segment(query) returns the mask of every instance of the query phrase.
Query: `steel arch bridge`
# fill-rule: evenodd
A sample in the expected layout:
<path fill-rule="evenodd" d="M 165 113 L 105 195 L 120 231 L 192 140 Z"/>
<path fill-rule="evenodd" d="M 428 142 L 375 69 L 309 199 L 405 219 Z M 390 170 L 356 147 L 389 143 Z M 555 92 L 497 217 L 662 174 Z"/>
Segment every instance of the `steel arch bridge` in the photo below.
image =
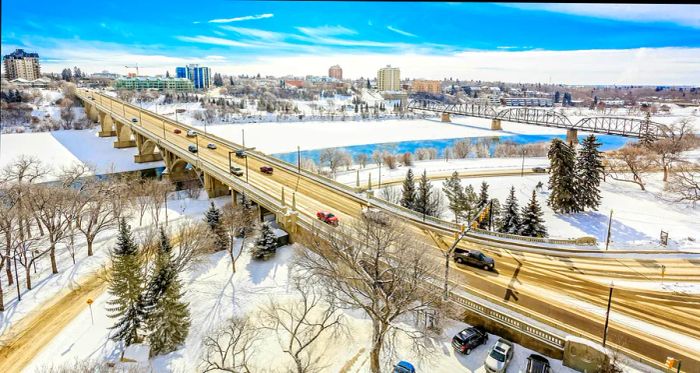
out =
<path fill-rule="evenodd" d="M 424 111 L 452 115 L 459 115 L 491 119 L 495 121 L 505 121 L 573 130 L 640 138 L 644 137 L 653 138 L 665 137 L 664 125 L 643 119 L 611 116 L 592 116 L 582 118 L 573 124 L 570 118 L 565 115 L 550 109 L 527 107 L 507 108 L 497 112 L 491 105 L 472 103 L 449 104 L 434 100 L 410 100 L 406 109 L 413 111 Z"/>

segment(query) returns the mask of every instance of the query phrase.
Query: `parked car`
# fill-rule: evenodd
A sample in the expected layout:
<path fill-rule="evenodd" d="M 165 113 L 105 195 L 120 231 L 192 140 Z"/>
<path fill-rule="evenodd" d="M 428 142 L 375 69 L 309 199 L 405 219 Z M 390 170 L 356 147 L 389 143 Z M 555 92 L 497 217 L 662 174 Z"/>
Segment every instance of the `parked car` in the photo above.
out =
<path fill-rule="evenodd" d="M 181 130 L 177 128 L 176 128 L 172 131 L 176 134 L 180 134 L 181 132 Z"/>
<path fill-rule="evenodd" d="M 237 177 L 243 176 L 243 171 L 240 167 L 232 166 L 230 169 L 231 173 L 235 176 L 239 176 Z"/>
<path fill-rule="evenodd" d="M 513 356 L 513 350 L 514 348 L 513 343 L 502 338 L 501 337 L 491 349 L 485 360 L 484 365 L 486 372 L 493 373 L 505 373 L 508 366 Z"/>
<path fill-rule="evenodd" d="M 399 363 L 394 366 L 394 368 L 393 373 L 415 373 L 416 371 L 414 367 L 411 363 L 404 361 L 400 361 Z"/>
<path fill-rule="evenodd" d="M 237 150 L 235 153 L 236 157 L 241 158 L 245 158 L 247 156 L 244 150 Z"/>
<path fill-rule="evenodd" d="M 539 355 L 535 354 L 531 354 L 527 359 L 527 363 L 525 373 L 551 373 L 551 368 L 550 364 L 547 359 Z"/>
<path fill-rule="evenodd" d="M 532 168 L 532 171 L 538 173 L 546 173 L 547 171 L 547 169 L 543 167 L 536 167 Z"/>
<path fill-rule="evenodd" d="M 198 151 L 198 149 L 196 145 L 190 145 L 189 144 L 188 149 L 191 153 L 197 153 Z"/>
<path fill-rule="evenodd" d="M 267 174 L 272 175 L 273 173 L 273 168 L 269 166 L 261 166 L 260 169 L 261 172 Z"/>
<path fill-rule="evenodd" d="M 488 341 L 488 335 L 484 329 L 477 327 L 470 327 L 461 331 L 452 338 L 452 344 L 453 348 L 461 353 L 468 355 L 472 352 L 472 350 Z"/>
<path fill-rule="evenodd" d="M 133 116 L 131 120 L 133 123 L 137 123 L 138 121 L 138 119 L 134 117 Z"/>
<path fill-rule="evenodd" d="M 334 226 L 338 226 L 339 221 L 337 217 L 333 214 L 329 212 L 320 211 L 318 212 L 317 213 L 317 218 L 322 221 L 330 225 Z"/>
<path fill-rule="evenodd" d="M 217 146 L 216 145 L 212 143 L 208 143 L 207 146 L 208 149 L 212 149 L 213 150 L 217 148 Z"/>
<path fill-rule="evenodd" d="M 188 136 L 186 137 L 193 137 L 197 136 L 197 132 L 193 130 L 188 130 L 186 135 Z"/>
<path fill-rule="evenodd" d="M 495 268 L 495 263 L 494 259 L 486 255 L 479 251 L 475 250 L 467 250 L 459 248 L 456 248 L 454 252 L 453 257 L 454 261 L 459 264 L 465 264 L 474 266 L 479 267 L 485 270 L 493 271 Z"/>

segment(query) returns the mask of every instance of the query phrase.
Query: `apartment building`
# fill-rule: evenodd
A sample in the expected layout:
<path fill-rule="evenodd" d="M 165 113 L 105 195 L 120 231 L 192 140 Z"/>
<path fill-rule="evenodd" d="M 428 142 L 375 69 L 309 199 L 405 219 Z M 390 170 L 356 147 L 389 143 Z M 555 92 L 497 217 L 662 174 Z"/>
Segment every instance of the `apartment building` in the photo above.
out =
<path fill-rule="evenodd" d="M 16 49 L 13 53 L 3 56 L 3 61 L 6 75 L 8 80 L 21 79 L 32 81 L 41 78 L 39 56 L 37 53 L 28 53 L 21 49 Z"/>
<path fill-rule="evenodd" d="M 400 76 L 400 69 L 397 67 L 392 67 L 388 65 L 385 67 L 378 70 L 377 77 L 377 89 L 380 91 L 401 91 Z"/>

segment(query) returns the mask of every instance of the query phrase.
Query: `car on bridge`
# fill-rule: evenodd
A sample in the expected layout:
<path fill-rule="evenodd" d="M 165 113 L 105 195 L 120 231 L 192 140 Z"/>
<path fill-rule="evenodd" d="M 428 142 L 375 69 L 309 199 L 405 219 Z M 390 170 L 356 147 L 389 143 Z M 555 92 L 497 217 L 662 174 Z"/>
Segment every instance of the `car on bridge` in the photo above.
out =
<path fill-rule="evenodd" d="M 338 226 L 339 221 L 337 217 L 333 214 L 329 212 L 319 211 L 316 215 L 319 220 L 323 221 L 323 222 L 332 226 Z"/>
<path fill-rule="evenodd" d="M 208 149 L 212 149 L 213 150 L 217 148 L 217 146 L 216 145 L 212 143 L 208 143 L 207 146 Z"/>
<path fill-rule="evenodd" d="M 547 171 L 547 169 L 543 167 L 536 167 L 532 168 L 532 171 L 536 173 L 546 173 Z"/>
<path fill-rule="evenodd" d="M 484 365 L 485 371 L 491 373 L 505 373 L 508 366 L 513 358 L 514 350 L 513 342 L 500 338 L 491 349 L 485 360 Z"/>
<path fill-rule="evenodd" d="M 197 146 L 192 144 L 188 146 L 188 151 L 190 151 L 192 153 L 197 153 L 198 151 L 198 150 Z"/>
<path fill-rule="evenodd" d="M 260 172 L 271 175 L 273 174 L 273 168 L 269 166 L 261 166 L 260 168 Z"/>
<path fill-rule="evenodd" d="M 196 131 L 192 130 L 188 130 L 186 135 L 188 136 L 186 137 L 194 137 L 198 135 L 198 133 Z"/>
<path fill-rule="evenodd" d="M 238 150 L 236 150 L 235 155 L 239 158 L 246 158 L 247 156 L 244 150 L 240 149 Z"/>
<path fill-rule="evenodd" d="M 177 128 L 176 128 L 172 131 L 176 134 L 180 134 L 181 132 L 181 130 Z"/>
<path fill-rule="evenodd" d="M 236 176 L 240 177 L 243 176 L 243 171 L 240 167 L 232 166 L 230 169 L 231 173 L 235 176 Z"/>
<path fill-rule="evenodd" d="M 415 373 L 416 371 L 413 365 L 410 363 L 406 361 L 401 361 L 395 365 L 394 368 L 393 373 Z"/>
<path fill-rule="evenodd" d="M 452 344 L 453 348 L 461 353 L 468 355 L 472 352 L 472 350 L 488 341 L 488 335 L 484 329 L 479 327 L 470 327 L 461 331 L 452 338 Z"/>
<path fill-rule="evenodd" d="M 526 368 L 525 373 L 550 373 L 552 372 L 550 364 L 547 359 L 539 355 L 535 354 L 531 354 L 527 359 Z"/>
<path fill-rule="evenodd" d="M 131 120 L 133 123 L 137 123 L 138 121 L 138 119 L 134 117 L 133 116 Z"/>
<path fill-rule="evenodd" d="M 485 270 L 493 271 L 495 268 L 495 260 L 479 251 L 475 250 L 465 250 L 467 249 L 456 248 L 453 254 L 453 259 L 456 263 L 461 264 L 465 264 L 474 266 L 479 267 Z"/>

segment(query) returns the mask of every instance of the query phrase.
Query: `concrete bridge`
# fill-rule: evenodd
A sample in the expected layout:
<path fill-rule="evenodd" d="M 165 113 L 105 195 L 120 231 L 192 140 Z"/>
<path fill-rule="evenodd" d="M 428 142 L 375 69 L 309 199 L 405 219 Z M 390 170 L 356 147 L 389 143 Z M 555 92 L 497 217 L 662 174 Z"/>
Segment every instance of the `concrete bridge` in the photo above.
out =
<path fill-rule="evenodd" d="M 403 220 L 420 241 L 433 248 L 428 254 L 440 265 L 445 265 L 444 251 L 464 228 L 459 224 L 421 215 L 374 197 L 372 190 L 364 192 L 301 169 L 257 151 L 249 150 L 246 160 L 231 155 L 243 146 L 210 134 L 200 133 L 194 137 L 186 137 L 187 130 L 199 130 L 98 92 L 79 89 L 77 95 L 84 105 L 88 117 L 100 125 L 99 136 L 115 138 L 114 147 L 137 147 L 134 162 L 145 162 L 163 159 L 166 166 L 165 176 L 174 182 L 200 179 L 210 197 L 230 195 L 235 204 L 242 194 L 259 205 L 262 213 L 269 212 L 294 238 L 312 232 L 332 232 L 332 228 L 318 221 L 315 216 L 317 211 L 331 211 L 339 217 L 341 225 L 348 225 L 360 218 L 363 210 L 369 207 L 377 208 Z M 602 330 L 601 320 L 581 315 L 579 310 L 557 306 L 556 298 L 529 293 L 529 289 L 544 287 L 568 296 L 590 299 L 599 306 L 603 306 L 609 289 L 599 286 L 597 279 L 623 278 L 644 281 L 659 281 L 663 276 L 679 281 L 700 280 L 696 265 L 685 259 L 656 257 L 648 260 L 630 259 L 611 252 L 586 251 L 579 248 L 556 249 L 550 244 L 532 241 L 523 242 L 481 235 L 464 237 L 459 247 L 483 250 L 498 258 L 498 272 L 486 275 L 474 269 L 452 266 L 451 278 L 458 289 L 451 293 L 451 297 L 458 293 L 471 293 L 517 312 L 527 312 L 528 317 L 559 328 L 565 324 L 568 332 L 588 336 L 589 330 Z M 656 294 L 639 296 L 637 291 L 626 294 L 624 290 L 617 290 L 616 305 L 632 309 L 644 308 L 651 317 L 662 319 L 659 323 L 669 323 L 691 329 L 694 318 L 687 316 L 684 306 Z M 617 328 L 611 332 L 611 337 L 624 342 L 625 351 L 637 354 L 646 361 L 657 364 L 672 352 L 678 352 L 675 346 L 642 339 L 633 331 Z M 542 342 L 561 350 L 560 341 L 553 345 L 552 336 L 538 329 L 530 334 Z M 240 178 L 231 174 L 229 164 L 241 167 L 245 173 Z M 700 357 L 683 350 L 684 362 L 700 361 Z M 274 175 L 260 173 L 260 166 L 274 166 Z M 500 315 L 496 320 L 516 320 L 511 316 Z M 187 150 L 190 145 L 198 146 L 198 153 L 192 153 Z M 662 262 L 667 270 L 665 274 L 657 269 Z M 548 317 L 552 312 L 558 313 L 556 321 Z M 216 149 L 207 149 L 209 143 L 216 145 Z"/>
<path fill-rule="evenodd" d="M 506 108 L 497 112 L 492 106 L 472 103 L 449 104 L 434 100 L 411 100 L 407 106 L 407 110 L 440 113 L 442 122 L 449 122 L 451 115 L 467 116 L 491 119 L 491 130 L 502 130 L 501 122 L 503 121 L 566 129 L 568 142 L 577 142 L 577 134 L 579 130 L 588 132 L 640 138 L 644 137 L 651 138 L 665 137 L 664 125 L 643 119 L 612 116 L 595 116 L 585 117 L 573 122 L 565 115 L 550 109 L 527 107 Z"/>

